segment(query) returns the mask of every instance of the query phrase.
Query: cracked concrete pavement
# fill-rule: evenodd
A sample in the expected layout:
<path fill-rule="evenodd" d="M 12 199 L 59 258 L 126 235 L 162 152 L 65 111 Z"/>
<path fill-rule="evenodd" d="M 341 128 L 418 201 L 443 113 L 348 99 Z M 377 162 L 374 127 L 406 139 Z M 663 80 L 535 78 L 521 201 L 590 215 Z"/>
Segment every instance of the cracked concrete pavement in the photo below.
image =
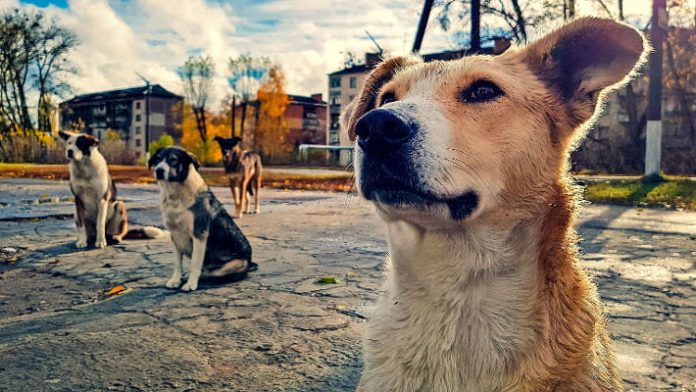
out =
<path fill-rule="evenodd" d="M 353 391 L 360 374 L 360 333 L 381 285 L 386 247 L 382 227 L 369 204 L 343 193 L 263 190 L 262 214 L 245 216 L 240 225 L 252 243 L 259 270 L 240 283 L 214 286 L 206 283 L 194 294 L 164 289 L 173 257 L 169 240 L 130 241 L 102 250 L 77 251 L 73 244 L 76 237 L 68 184 L 58 181 L 0 179 L 0 391 Z M 628 391 L 696 391 L 696 213 L 602 206 L 587 206 L 579 226 L 584 254 L 582 263 L 597 281 L 609 315 L 609 327 L 616 343 L 619 365 Z M 161 224 L 156 186 L 119 185 L 119 195 L 127 200 L 131 224 Z M 213 189 L 228 209 L 232 203 L 228 188 Z M 107 296 L 104 292 L 120 284 L 127 289 L 119 295 Z M 337 284 L 317 284 L 322 277 L 336 277 Z"/>

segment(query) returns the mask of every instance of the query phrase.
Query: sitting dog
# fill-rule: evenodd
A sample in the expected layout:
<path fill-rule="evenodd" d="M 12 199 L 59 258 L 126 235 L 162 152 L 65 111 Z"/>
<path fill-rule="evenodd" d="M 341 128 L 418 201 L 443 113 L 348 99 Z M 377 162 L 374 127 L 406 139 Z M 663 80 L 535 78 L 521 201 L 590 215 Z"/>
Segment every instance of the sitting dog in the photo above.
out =
<path fill-rule="evenodd" d="M 375 205 L 378 214 L 386 223 L 390 257 L 383 294 L 369 320 L 364 343 L 364 369 L 358 390 L 371 392 L 560 391 L 621 391 L 622 387 L 597 288 L 578 265 L 577 237 L 572 228 L 577 200 L 567 174 L 569 152 L 590 125 L 607 91 L 623 85 L 645 58 L 649 49 L 643 35 L 630 26 L 610 20 L 582 17 L 522 48 L 511 49 L 499 56 L 470 56 L 456 61 L 424 63 L 417 58 L 394 58 L 384 61 L 367 77 L 361 93 L 341 119 L 355 142 L 355 174 L 360 194 Z"/>
<path fill-rule="evenodd" d="M 226 138 L 216 136 L 215 139 L 219 144 L 223 154 L 223 162 L 225 170 L 229 177 L 230 186 L 234 199 L 236 209 L 235 213 L 236 217 L 241 218 L 244 211 L 250 213 L 249 195 L 253 195 L 255 199 L 255 214 L 260 213 L 260 208 L 259 201 L 263 167 L 262 166 L 261 158 L 258 154 L 248 151 L 242 150 L 241 145 L 242 139 L 238 137 Z"/>
<path fill-rule="evenodd" d="M 175 264 L 172 276 L 166 284 L 167 288 L 177 288 L 181 285 L 183 256 L 189 257 L 191 261 L 190 270 L 187 282 L 180 289 L 184 291 L 196 290 L 202 273 L 207 277 L 238 280 L 244 278 L 248 272 L 256 269 L 256 264 L 252 262 L 252 249 L 247 239 L 221 204 L 208 187 L 198 172 L 199 164 L 195 156 L 180 147 L 169 147 L 157 151 L 149 160 L 148 167 L 154 168 L 155 176 L 161 189 L 161 211 L 166 227 L 171 231 L 171 238 L 175 248 Z"/>
<path fill-rule="evenodd" d="M 93 245 L 98 248 L 105 248 L 107 244 L 118 244 L 124 239 L 159 238 L 163 235 L 162 231 L 154 227 L 143 227 L 129 230 L 126 204 L 121 200 L 117 200 L 117 192 L 115 184 L 109 174 L 106 160 L 98 149 L 99 140 L 93 135 L 60 131 L 59 135 L 66 143 L 66 157 L 69 161 L 70 183 L 70 189 L 74 196 L 76 209 L 75 218 L 79 233 L 76 244 L 77 248 L 84 248 L 89 245 Z"/>

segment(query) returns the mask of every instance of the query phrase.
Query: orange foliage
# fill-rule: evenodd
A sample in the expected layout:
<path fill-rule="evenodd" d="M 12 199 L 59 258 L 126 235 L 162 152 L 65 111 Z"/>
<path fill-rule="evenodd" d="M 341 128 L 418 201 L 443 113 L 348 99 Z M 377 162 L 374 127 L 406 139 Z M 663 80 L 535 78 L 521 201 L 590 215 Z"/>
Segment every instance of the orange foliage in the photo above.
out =
<path fill-rule="evenodd" d="M 279 66 L 274 66 L 270 71 L 267 79 L 258 91 L 257 95 L 260 107 L 257 129 L 255 131 L 256 144 L 261 150 L 264 156 L 269 157 L 286 155 L 292 152 L 293 146 L 288 143 L 287 139 L 289 128 L 284 116 L 289 102 L 289 98 L 285 91 L 285 79 L 282 70 Z"/>
<path fill-rule="evenodd" d="M 180 143 L 181 146 L 194 154 L 202 164 L 206 165 L 221 161 L 222 155 L 218 143 L 214 141 L 215 136 L 229 137 L 230 129 L 225 115 L 219 115 L 211 113 L 206 113 L 207 140 L 202 140 L 197 128 L 195 119 L 191 106 L 185 103 L 183 120 L 180 129 L 181 138 Z"/>

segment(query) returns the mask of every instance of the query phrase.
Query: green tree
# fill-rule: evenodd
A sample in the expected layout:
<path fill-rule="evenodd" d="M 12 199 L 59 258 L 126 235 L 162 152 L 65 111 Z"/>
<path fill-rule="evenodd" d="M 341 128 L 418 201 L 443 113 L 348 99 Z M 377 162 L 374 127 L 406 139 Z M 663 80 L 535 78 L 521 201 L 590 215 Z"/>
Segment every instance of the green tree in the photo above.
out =
<path fill-rule="evenodd" d="M 173 137 L 168 134 L 163 133 L 158 140 L 151 142 L 148 147 L 148 151 L 150 155 L 154 155 L 157 150 L 174 145 L 174 141 Z"/>

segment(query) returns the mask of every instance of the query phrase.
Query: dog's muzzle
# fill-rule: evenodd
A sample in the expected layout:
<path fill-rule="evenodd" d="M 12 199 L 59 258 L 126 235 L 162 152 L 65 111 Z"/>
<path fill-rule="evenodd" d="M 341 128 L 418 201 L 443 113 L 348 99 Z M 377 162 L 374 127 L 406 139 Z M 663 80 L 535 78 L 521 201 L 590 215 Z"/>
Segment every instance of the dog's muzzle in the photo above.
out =
<path fill-rule="evenodd" d="M 479 204 L 479 195 L 474 191 L 466 191 L 458 195 L 442 196 L 434 193 L 423 179 L 427 174 L 419 172 L 423 166 L 423 162 L 417 161 L 419 154 L 419 124 L 405 113 L 388 109 L 375 109 L 362 116 L 356 125 L 357 144 L 361 154 L 359 177 L 360 191 L 365 198 L 391 207 L 425 210 L 438 205 L 445 205 L 452 220 L 461 220 L 470 216 Z"/>
<path fill-rule="evenodd" d="M 155 171 L 155 173 L 156 179 L 160 180 L 164 180 L 165 172 L 163 168 L 157 168 Z"/>

